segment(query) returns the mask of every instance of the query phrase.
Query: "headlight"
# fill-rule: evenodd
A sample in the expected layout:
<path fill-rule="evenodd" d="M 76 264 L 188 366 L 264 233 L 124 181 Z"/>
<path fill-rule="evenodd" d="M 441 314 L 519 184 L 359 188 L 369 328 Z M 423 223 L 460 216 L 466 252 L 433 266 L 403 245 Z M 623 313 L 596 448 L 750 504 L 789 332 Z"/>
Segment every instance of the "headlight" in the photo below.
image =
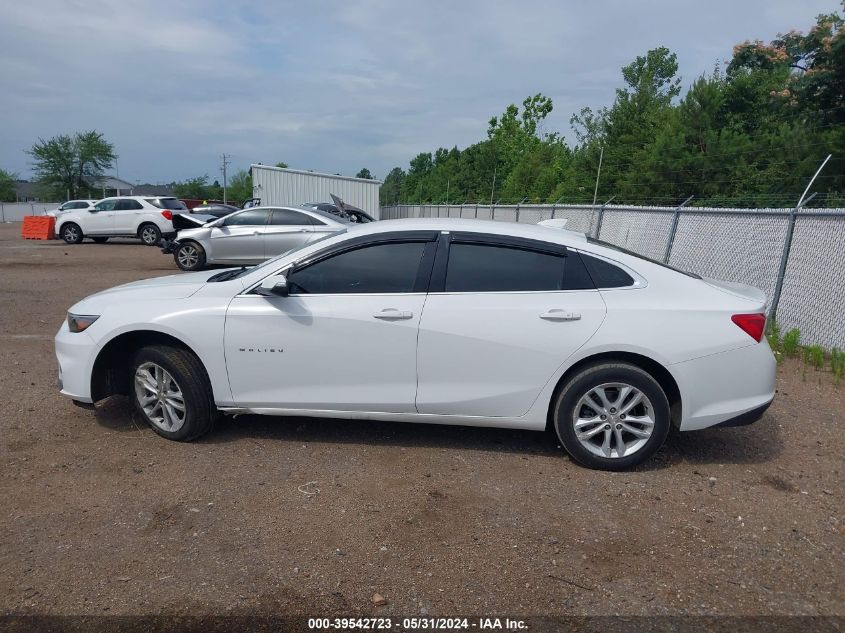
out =
<path fill-rule="evenodd" d="M 75 315 L 68 312 L 67 321 L 70 332 L 76 333 L 84 331 L 98 319 L 100 315 Z"/>

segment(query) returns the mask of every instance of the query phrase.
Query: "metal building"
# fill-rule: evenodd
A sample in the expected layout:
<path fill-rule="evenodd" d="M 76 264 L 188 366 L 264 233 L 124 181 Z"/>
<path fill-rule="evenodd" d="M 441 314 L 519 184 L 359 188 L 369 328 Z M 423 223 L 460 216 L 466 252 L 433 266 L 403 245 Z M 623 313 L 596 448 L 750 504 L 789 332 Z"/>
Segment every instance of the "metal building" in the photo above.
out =
<path fill-rule="evenodd" d="M 261 198 L 261 205 L 294 205 L 313 202 L 331 202 L 331 194 L 338 196 L 345 202 L 360 208 L 376 219 L 379 219 L 379 192 L 382 181 L 371 180 L 277 167 L 252 164 L 251 171 L 254 197 Z"/>

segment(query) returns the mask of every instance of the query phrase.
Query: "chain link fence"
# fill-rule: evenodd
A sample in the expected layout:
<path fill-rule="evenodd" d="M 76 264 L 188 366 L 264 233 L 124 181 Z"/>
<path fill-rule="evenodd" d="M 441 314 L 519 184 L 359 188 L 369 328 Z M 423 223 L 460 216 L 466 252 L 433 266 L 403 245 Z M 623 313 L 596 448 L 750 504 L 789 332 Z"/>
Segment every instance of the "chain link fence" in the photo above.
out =
<path fill-rule="evenodd" d="M 572 205 L 395 205 L 381 208 L 381 218 L 452 217 L 531 223 L 553 218 L 567 218 L 566 228 L 581 232 L 686 270 L 710 277 L 752 285 L 765 291 L 773 314 L 783 331 L 798 327 L 803 343 L 817 343 L 827 347 L 845 347 L 845 209 L 810 210 L 641 207 L 622 205 L 586 206 Z M 788 248 L 790 223 L 794 229 Z"/>

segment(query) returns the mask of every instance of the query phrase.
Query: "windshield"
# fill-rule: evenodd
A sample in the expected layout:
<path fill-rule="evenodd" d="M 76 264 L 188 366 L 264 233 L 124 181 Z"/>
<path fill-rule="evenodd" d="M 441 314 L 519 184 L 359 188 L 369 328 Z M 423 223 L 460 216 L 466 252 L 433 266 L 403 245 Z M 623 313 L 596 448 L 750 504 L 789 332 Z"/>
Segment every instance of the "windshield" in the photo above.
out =
<path fill-rule="evenodd" d="M 174 198 L 151 198 L 146 200 L 157 207 L 165 209 L 181 211 L 188 210 L 186 205 L 181 200 Z"/>
<path fill-rule="evenodd" d="M 647 257 L 635 252 L 601 240 L 590 237 L 586 238 L 588 243 L 597 245 L 638 258 L 671 270 L 696 279 L 701 279 L 700 275 L 680 269 L 660 261 Z"/>

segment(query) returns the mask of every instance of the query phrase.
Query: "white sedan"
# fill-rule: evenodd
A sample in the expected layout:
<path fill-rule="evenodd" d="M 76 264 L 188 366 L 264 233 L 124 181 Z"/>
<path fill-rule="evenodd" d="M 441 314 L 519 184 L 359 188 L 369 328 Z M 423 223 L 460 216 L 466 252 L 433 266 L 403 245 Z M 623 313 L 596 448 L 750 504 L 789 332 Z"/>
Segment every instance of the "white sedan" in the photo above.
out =
<path fill-rule="evenodd" d="M 417 219 L 370 223 L 250 268 L 185 274 L 131 283 L 87 297 L 72 307 L 56 338 L 61 393 L 86 407 L 113 394 L 128 394 L 156 433 L 173 440 L 194 440 L 210 430 L 219 412 L 420 422 L 554 431 L 572 458 L 589 467 L 622 470 L 646 460 L 663 444 L 672 423 L 682 431 L 751 423 L 762 415 L 774 397 L 776 364 L 765 338 L 765 295 L 755 288 L 690 275 L 561 228 L 473 220 Z"/>

